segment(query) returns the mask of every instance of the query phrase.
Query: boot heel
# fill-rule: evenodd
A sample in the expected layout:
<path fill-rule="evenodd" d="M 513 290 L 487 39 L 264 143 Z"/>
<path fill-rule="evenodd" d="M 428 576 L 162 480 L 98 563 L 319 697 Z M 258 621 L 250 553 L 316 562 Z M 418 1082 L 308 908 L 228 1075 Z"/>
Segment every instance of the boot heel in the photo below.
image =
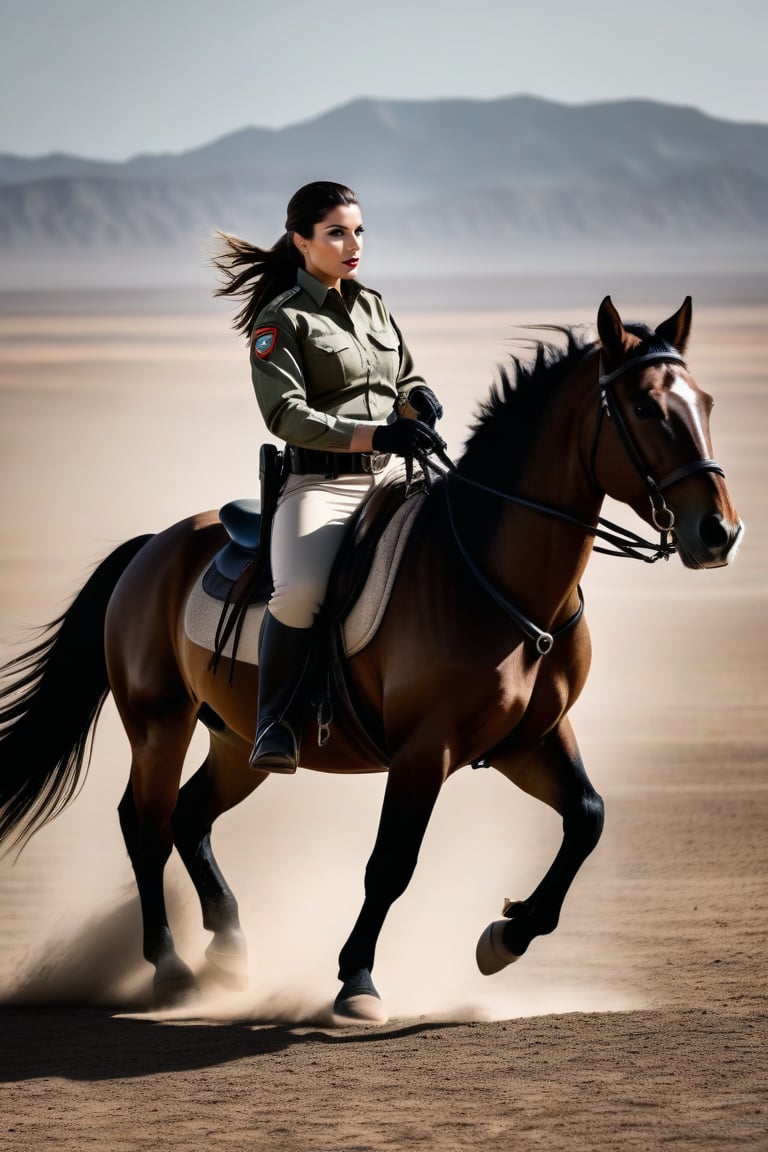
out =
<path fill-rule="evenodd" d="M 286 727 L 280 724 L 272 724 L 262 735 L 258 736 L 249 758 L 249 766 L 257 770 L 286 774 L 294 774 L 297 769 L 298 754 L 292 734 Z"/>

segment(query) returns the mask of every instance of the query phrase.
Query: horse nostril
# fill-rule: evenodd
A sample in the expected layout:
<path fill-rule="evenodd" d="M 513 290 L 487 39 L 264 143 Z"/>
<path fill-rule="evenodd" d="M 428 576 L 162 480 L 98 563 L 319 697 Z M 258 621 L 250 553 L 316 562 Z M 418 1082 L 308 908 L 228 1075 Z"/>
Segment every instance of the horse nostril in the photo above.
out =
<path fill-rule="evenodd" d="M 730 537 L 729 532 L 723 521 L 723 517 L 717 513 L 703 517 L 699 527 L 699 535 L 706 547 L 713 550 L 725 547 Z"/>

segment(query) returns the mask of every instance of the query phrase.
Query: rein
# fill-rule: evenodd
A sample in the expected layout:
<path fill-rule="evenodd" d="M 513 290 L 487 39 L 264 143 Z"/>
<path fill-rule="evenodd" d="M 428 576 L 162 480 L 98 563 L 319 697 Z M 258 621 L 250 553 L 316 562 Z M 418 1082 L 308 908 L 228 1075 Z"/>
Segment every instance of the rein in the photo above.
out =
<path fill-rule="evenodd" d="M 579 605 L 575 613 L 551 633 L 539 628 L 514 605 L 491 582 L 478 567 L 469 554 L 457 530 L 449 497 L 447 484 L 444 488 L 448 518 L 454 540 L 471 573 L 496 603 L 535 644 L 538 655 L 548 654 L 552 649 L 555 638 L 561 635 L 577 624 L 583 614 L 584 608 L 584 600 L 581 588 L 577 587 Z M 453 471 L 450 478 L 455 478 L 457 474 Z"/>
<path fill-rule="evenodd" d="M 427 488 L 431 487 L 430 470 L 445 480 L 460 483 L 513 504 L 544 514 L 579 528 L 584 533 L 611 545 L 609 549 L 595 544 L 594 550 L 609 556 L 641 560 L 652 564 L 661 559 L 668 560 L 676 551 L 673 532 L 675 516 L 664 500 L 663 492 L 677 482 L 699 471 L 712 471 L 724 476 L 723 468 L 713 459 L 698 460 L 676 469 L 658 482 L 651 477 L 642 456 L 630 434 L 610 387 L 614 381 L 632 369 L 653 362 L 685 363 L 683 357 L 674 350 L 648 353 L 631 359 L 610 373 L 603 374 L 601 358 L 599 371 L 600 401 L 590 455 L 590 470 L 595 477 L 594 463 L 604 417 L 611 419 L 628 456 L 646 484 L 651 502 L 653 523 L 660 533 L 659 544 L 650 543 L 633 531 L 601 517 L 595 526 L 558 508 L 499 490 L 460 474 L 442 446 L 436 446 L 433 450 L 440 463 L 430 459 L 428 453 L 417 453 L 417 459 L 422 468 Z M 496 603 L 534 643 L 538 654 L 546 655 L 553 649 L 555 639 L 574 627 L 583 616 L 584 600 L 581 588 L 577 586 L 579 607 L 566 621 L 551 632 L 541 629 L 505 597 L 484 574 L 470 555 L 458 531 L 450 501 L 449 486 L 446 482 L 444 489 L 449 526 L 455 543 L 470 572 Z"/>

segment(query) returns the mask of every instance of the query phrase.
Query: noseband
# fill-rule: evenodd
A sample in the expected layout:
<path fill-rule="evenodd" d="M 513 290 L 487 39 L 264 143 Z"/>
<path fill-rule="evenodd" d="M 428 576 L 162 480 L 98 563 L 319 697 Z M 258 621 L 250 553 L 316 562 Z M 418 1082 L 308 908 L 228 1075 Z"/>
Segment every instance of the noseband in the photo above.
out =
<path fill-rule="evenodd" d="M 701 471 L 709 471 L 724 475 L 722 467 L 713 459 L 698 460 L 674 470 L 658 481 L 653 478 L 628 428 L 616 399 L 612 386 L 615 380 L 638 367 L 652 363 L 678 363 L 685 366 L 684 358 L 676 350 L 650 352 L 630 359 L 611 372 L 604 375 L 602 368 L 602 355 L 600 359 L 598 383 L 600 387 L 600 401 L 590 455 L 590 471 L 595 478 L 595 465 L 599 439 L 604 417 L 610 419 L 631 462 L 645 483 L 650 498 L 652 522 L 662 536 L 662 547 L 666 544 L 675 524 L 675 515 L 666 503 L 663 494 L 666 489 L 691 475 Z"/>

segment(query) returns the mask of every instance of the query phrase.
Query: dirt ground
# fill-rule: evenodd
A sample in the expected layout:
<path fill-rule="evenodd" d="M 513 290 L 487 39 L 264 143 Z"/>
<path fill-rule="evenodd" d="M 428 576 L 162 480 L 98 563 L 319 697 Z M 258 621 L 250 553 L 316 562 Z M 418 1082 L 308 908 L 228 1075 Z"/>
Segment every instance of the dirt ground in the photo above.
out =
<path fill-rule="evenodd" d="M 242 991 L 216 989 L 201 964 L 206 935 L 179 865 L 168 868 L 172 919 L 182 954 L 201 972 L 201 998 L 172 1013 L 148 1008 L 149 969 L 140 958 L 138 909 L 114 811 L 128 774 L 128 744 L 109 705 L 99 726 L 90 776 L 76 803 L 34 839 L 19 860 L 0 860 L 0 1150 L 255 1149 L 261 1152 L 377 1152 L 418 1148 L 463 1152 L 498 1142 L 521 1149 L 768 1150 L 765 966 L 768 938 L 767 606 L 766 309 L 729 302 L 696 311 L 689 363 L 697 381 L 715 395 L 712 439 L 748 533 L 735 566 L 706 574 L 593 558 L 584 585 L 595 653 L 591 678 L 573 716 L 584 759 L 608 809 L 604 838 L 577 878 L 556 934 L 537 941 L 519 963 L 488 979 L 474 968 L 474 942 L 507 896 L 525 896 L 547 868 L 560 839 L 556 817 L 488 772 L 464 772 L 448 784 L 434 814 L 414 881 L 387 921 L 377 957 L 376 982 L 390 1010 L 390 1024 L 366 1030 L 332 1028 L 328 1009 L 337 989 L 335 958 L 360 906 L 364 864 L 374 836 L 384 778 L 319 778 L 307 773 L 272 781 L 216 827 L 216 853 L 239 898 L 250 945 L 250 985 Z M 242 350 L 222 310 L 179 313 L 108 307 L 92 311 L 47 306 L 0 317 L 0 456 L 4 497 L 0 512 L 0 658 L 7 659 L 29 639 L 25 629 L 56 616 L 96 562 L 120 540 L 257 490 L 257 448 L 263 436 Z M 540 321 L 592 322 L 595 310 L 398 315 L 418 362 L 446 403 L 445 431 L 454 455 L 517 324 Z M 678 307 L 681 296 L 615 301 L 627 318 L 658 322 Z M 190 752 L 189 772 L 202 758 L 202 735 Z M 633 525 L 631 513 L 610 507 L 606 514 Z"/>

